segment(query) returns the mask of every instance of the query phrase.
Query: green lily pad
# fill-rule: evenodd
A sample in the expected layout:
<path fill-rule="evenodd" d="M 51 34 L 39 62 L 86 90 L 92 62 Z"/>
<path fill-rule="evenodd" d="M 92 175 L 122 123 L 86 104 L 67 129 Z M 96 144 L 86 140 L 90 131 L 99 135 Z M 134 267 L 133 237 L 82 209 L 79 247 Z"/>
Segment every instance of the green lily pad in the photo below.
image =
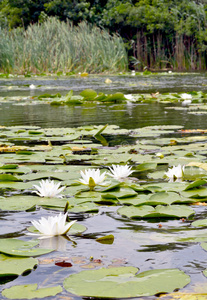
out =
<path fill-rule="evenodd" d="M 206 276 L 207 278 L 207 270 L 206 268 L 203 272 L 204 276 Z M 203 299 L 205 300 L 205 298 Z"/>
<path fill-rule="evenodd" d="M 202 242 L 201 245 L 202 248 L 206 251 L 207 251 L 207 242 Z"/>
<path fill-rule="evenodd" d="M 190 277 L 183 272 L 177 269 L 164 269 L 147 271 L 136 275 L 138 269 L 134 267 L 119 267 L 115 268 L 102 268 L 98 270 L 83 271 L 77 274 L 74 274 L 64 280 L 64 288 L 69 292 L 76 295 L 84 297 L 124 298 L 128 298 L 145 296 L 149 296 L 160 293 L 168 293 L 178 288 L 182 288 L 190 282 Z"/>
<path fill-rule="evenodd" d="M 105 192 L 101 194 L 101 197 L 104 199 L 111 199 L 109 198 L 116 199 L 120 199 L 124 198 L 133 197 L 137 195 L 137 191 L 136 193 L 133 189 L 127 188 L 120 188 L 120 189 L 116 191 L 117 190 L 110 192 Z"/>
<path fill-rule="evenodd" d="M 82 100 L 87 100 L 91 101 L 89 100 L 94 100 L 94 99 L 97 95 L 97 93 L 92 89 L 86 89 L 79 94 L 85 99 Z"/>
<path fill-rule="evenodd" d="M 23 181 L 21 179 L 9 174 L 0 174 L 0 181 Z"/>
<path fill-rule="evenodd" d="M 14 256 L 23 256 L 28 257 L 37 256 L 49 253 L 53 251 L 54 250 L 49 249 L 33 248 L 33 247 L 37 246 L 39 242 L 37 241 L 24 241 L 17 239 L 12 238 L 8 238 L 6 239 L 0 239 L 0 252 L 2 252 L 2 253 Z"/>
<path fill-rule="evenodd" d="M 146 201 L 146 204 L 151 205 L 165 204 L 168 205 L 176 203 L 193 203 L 197 201 L 194 199 L 193 199 L 182 197 L 177 193 L 173 192 L 157 192 L 149 197 L 148 201 Z"/>
<path fill-rule="evenodd" d="M 10 164 L 6 165 L 0 166 L 0 169 L 4 170 L 11 169 L 17 169 L 18 167 L 18 165 L 16 164 Z"/>
<path fill-rule="evenodd" d="M 141 172 L 147 171 L 150 170 L 156 169 L 157 165 L 157 163 L 143 163 L 141 164 L 136 167 L 136 171 Z"/>
<path fill-rule="evenodd" d="M 147 205 L 142 205 L 144 206 L 133 207 L 135 206 L 123 207 L 119 208 L 117 212 L 120 214 L 129 218 L 161 218 L 159 217 L 166 218 L 180 218 L 184 217 L 187 218 L 195 213 L 195 211 L 191 208 L 187 206 L 183 205 L 173 205 L 165 206 L 159 205 L 154 208 L 154 207 Z"/>
<path fill-rule="evenodd" d="M 36 284 L 29 284 L 25 285 L 21 285 L 13 286 L 11 288 L 5 289 L 2 291 L 2 295 L 7 298 L 10 299 L 26 299 L 43 298 L 57 295 L 57 294 L 62 292 L 62 290 L 61 286 L 50 287 L 46 288 L 42 288 L 38 289 L 38 285 Z"/>
<path fill-rule="evenodd" d="M 9 256 L 2 254 L 0 254 L 0 277 L 9 276 L 21 275 L 24 272 L 30 270 L 34 268 L 34 266 L 38 264 L 38 260 L 33 258 L 27 258 L 19 257 Z"/>
<path fill-rule="evenodd" d="M 87 202 L 88 203 L 82 203 L 84 204 L 77 205 L 74 207 L 70 209 L 69 207 L 68 212 L 75 212 L 73 213 L 85 212 L 89 213 L 89 212 L 93 213 L 97 213 L 99 211 L 98 207 L 95 203 L 91 203 Z"/>
<path fill-rule="evenodd" d="M 207 219 L 202 219 L 204 220 L 198 220 L 191 223 L 192 226 L 195 227 L 207 227 Z"/>
<path fill-rule="evenodd" d="M 112 234 L 110 235 L 109 235 L 102 237 L 96 239 L 96 241 L 102 244 L 113 244 L 114 240 L 114 236 Z"/>
<path fill-rule="evenodd" d="M 207 183 L 207 181 L 206 180 L 202 180 L 201 179 L 197 180 L 187 186 L 184 191 L 185 191 L 199 187 Z"/>

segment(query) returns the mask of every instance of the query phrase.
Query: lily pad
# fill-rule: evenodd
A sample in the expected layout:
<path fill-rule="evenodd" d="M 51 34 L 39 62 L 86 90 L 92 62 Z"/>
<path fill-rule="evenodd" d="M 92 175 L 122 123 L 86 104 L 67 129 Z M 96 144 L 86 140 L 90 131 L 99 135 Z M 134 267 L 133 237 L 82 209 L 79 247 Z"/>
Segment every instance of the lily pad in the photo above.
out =
<path fill-rule="evenodd" d="M 102 237 L 96 239 L 96 241 L 102 244 L 113 244 L 114 240 L 114 236 L 112 234 L 110 235 L 109 235 Z"/>
<path fill-rule="evenodd" d="M 204 220 L 198 220 L 191 223 L 193 224 L 190 224 L 194 227 L 207 227 L 207 219 L 202 219 Z"/>
<path fill-rule="evenodd" d="M 37 284 L 28 284 L 26 285 L 19 285 L 11 287 L 12 288 L 5 289 L 2 291 L 2 295 L 7 298 L 10 299 L 26 299 L 43 298 L 57 295 L 58 293 L 62 292 L 62 290 L 61 286 L 50 287 L 46 288 L 40 288 L 39 290 Z"/>
<path fill-rule="evenodd" d="M 0 174 L 0 181 L 23 181 L 21 179 L 9 174 Z"/>
<path fill-rule="evenodd" d="M 207 251 L 207 242 L 202 242 L 201 245 L 202 248 L 206 251 Z"/>
<path fill-rule="evenodd" d="M 199 187 L 207 183 L 207 181 L 206 180 L 202 180 L 200 179 L 198 180 L 193 182 L 186 187 L 184 191 L 185 191 Z"/>
<path fill-rule="evenodd" d="M 124 298 L 128 298 L 146 296 L 150 296 L 159 293 L 168 293 L 173 291 L 178 288 L 182 288 L 190 282 L 190 277 L 183 272 L 177 269 L 163 269 L 147 271 L 137 275 L 138 269 L 134 267 L 119 267 L 115 268 L 102 268 L 98 270 L 83 271 L 77 274 L 74 274 L 64 280 L 64 288 L 69 292 L 76 295 L 84 297 Z"/>
<path fill-rule="evenodd" d="M 33 247 L 37 246 L 39 242 L 37 241 L 25 241 L 17 239 L 12 238 L 8 238 L 6 239 L 0 239 L 0 252 L 2 252 L 2 253 L 14 256 L 19 256 L 28 257 L 37 256 L 49 253 L 53 251 L 54 250 L 49 249 L 33 248 Z"/>
<path fill-rule="evenodd" d="M 20 275 L 24 272 L 30 270 L 34 268 L 34 266 L 38 264 L 38 260 L 33 258 L 27 258 L 19 257 L 9 256 L 2 254 L 0 254 L 0 277 L 9 276 Z"/>
<path fill-rule="evenodd" d="M 130 218 L 161 218 L 159 217 L 166 218 L 180 218 L 184 217 L 187 218 L 195 213 L 195 211 L 191 208 L 187 206 L 183 205 L 171 205 L 167 206 L 159 205 L 154 208 L 154 207 L 148 205 L 144 205 L 142 206 L 136 207 L 132 206 L 119 208 L 118 211 L 119 214 L 126 216 Z"/>

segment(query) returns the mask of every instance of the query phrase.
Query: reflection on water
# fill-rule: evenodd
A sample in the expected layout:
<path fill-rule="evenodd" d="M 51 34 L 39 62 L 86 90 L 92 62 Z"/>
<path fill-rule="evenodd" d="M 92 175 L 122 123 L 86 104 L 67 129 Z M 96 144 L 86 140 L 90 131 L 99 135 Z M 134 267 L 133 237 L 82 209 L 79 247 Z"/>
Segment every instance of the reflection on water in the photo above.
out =
<path fill-rule="evenodd" d="M 68 242 L 70 241 L 70 239 L 64 236 L 54 236 L 52 237 L 48 237 L 40 238 L 39 240 L 39 244 L 41 248 L 49 249 L 53 249 L 57 251 L 66 251 L 66 247 Z"/>
<path fill-rule="evenodd" d="M 21 106 L 10 103 L 2 103 L 0 106 L 0 126 L 7 126 L 24 125 L 39 126 L 44 128 L 63 127 L 74 127 L 88 125 L 115 124 L 123 128 L 130 129 L 148 126 L 159 125 L 181 125 L 188 129 L 198 128 L 203 129 L 207 115 L 198 115 L 188 114 L 186 110 L 181 110 L 175 111 L 171 109 L 166 109 L 170 104 L 149 103 L 151 104 L 135 104 L 131 105 L 123 104 L 117 104 L 111 105 L 107 104 L 103 105 L 98 105 L 94 104 L 75 106 L 62 106 L 58 107 L 47 104 L 29 105 L 25 105 Z"/>

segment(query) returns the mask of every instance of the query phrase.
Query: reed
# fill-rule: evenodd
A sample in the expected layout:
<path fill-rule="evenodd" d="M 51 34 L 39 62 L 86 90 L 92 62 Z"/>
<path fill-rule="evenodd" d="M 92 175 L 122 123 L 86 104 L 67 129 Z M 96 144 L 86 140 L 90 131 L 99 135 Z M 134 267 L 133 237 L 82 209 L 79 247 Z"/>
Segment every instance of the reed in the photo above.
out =
<path fill-rule="evenodd" d="M 165 70 L 172 69 L 180 71 L 185 71 L 206 70 L 207 66 L 206 57 L 206 51 L 199 48 L 199 44 L 195 37 L 191 37 L 175 32 L 173 37 L 172 34 L 170 42 L 167 36 L 162 35 L 159 31 L 155 33 L 151 34 L 147 34 L 141 31 L 137 31 L 136 38 L 136 44 L 133 44 L 133 53 L 135 60 L 139 61 L 139 64 L 136 64 L 136 69 L 141 70 L 147 67 L 148 69 L 153 70 Z"/>
<path fill-rule="evenodd" d="M 53 72 L 87 72 L 91 73 L 112 72 L 118 72 L 125 71 L 128 66 L 127 55 L 122 38 L 117 35 L 111 35 L 105 30 L 95 26 L 91 26 L 85 22 L 83 22 L 76 26 L 69 22 L 61 22 L 55 18 L 49 18 L 44 24 L 35 24 L 28 27 L 26 31 L 22 29 L 15 29 L 10 32 L 6 32 L 0 31 L 0 69 L 3 71 L 10 71 L 23 73 L 28 72 L 32 73 Z"/>

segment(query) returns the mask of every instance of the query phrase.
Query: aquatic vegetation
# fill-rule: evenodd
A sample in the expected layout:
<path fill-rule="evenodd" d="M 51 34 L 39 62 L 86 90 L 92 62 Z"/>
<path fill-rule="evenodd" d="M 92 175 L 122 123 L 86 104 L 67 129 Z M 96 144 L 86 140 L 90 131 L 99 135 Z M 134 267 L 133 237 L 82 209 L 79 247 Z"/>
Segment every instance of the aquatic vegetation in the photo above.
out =
<path fill-rule="evenodd" d="M 151 270 L 146 272 L 138 273 L 139 269 L 134 267 L 118 267 L 114 268 L 103 268 L 96 270 L 83 271 L 77 274 L 73 274 L 64 280 L 64 286 L 67 291 L 80 296 L 91 297 L 96 297 L 100 298 L 104 297 L 109 298 L 125 298 L 147 296 L 156 294 L 157 290 L 157 282 L 160 282 L 160 289 L 166 293 L 171 292 L 177 287 L 181 288 L 190 282 L 190 277 L 183 272 L 177 269 L 169 269 Z"/>
<path fill-rule="evenodd" d="M 43 217 L 38 221 L 35 220 L 31 221 L 31 222 L 35 228 L 39 231 L 41 235 L 45 236 L 49 236 L 66 235 L 70 229 L 76 221 L 76 220 L 66 223 L 67 214 L 61 214 L 54 216 L 49 216 L 47 219 Z"/>
<path fill-rule="evenodd" d="M 90 25 L 85 22 L 80 23 L 76 26 L 69 22 L 62 22 L 55 18 L 49 18 L 45 23 L 30 25 L 26 30 L 14 29 L 12 31 L 0 30 L 0 51 L 1 55 L 0 62 L 0 69 L 6 72 L 23 73 L 41 73 L 43 72 L 61 74 L 72 74 L 82 72 L 82 73 L 119 72 L 127 69 L 127 56 L 124 44 L 122 38 L 116 34 L 110 35 L 107 30 L 101 29 L 99 27 Z"/>
<path fill-rule="evenodd" d="M 107 175 L 108 175 L 114 178 L 114 179 L 121 180 L 126 178 L 131 174 L 134 172 L 130 169 L 133 168 L 127 165 L 112 165 L 112 167 L 109 167 L 109 168 L 111 172 L 112 173 L 108 172 Z"/>
<path fill-rule="evenodd" d="M 87 169 L 89 170 L 81 171 L 80 172 L 82 178 L 79 179 L 79 181 L 81 184 L 89 186 L 90 190 L 94 190 L 95 186 L 100 185 L 104 186 L 105 185 L 108 183 L 103 181 L 106 179 L 106 172 L 100 173 L 100 169 Z"/>
<path fill-rule="evenodd" d="M 166 173 L 165 171 L 165 174 L 170 180 L 179 179 L 183 177 L 184 173 L 185 166 L 181 166 L 180 164 L 177 166 L 173 166 L 171 169 L 170 167 Z"/>
<path fill-rule="evenodd" d="M 61 183 L 61 182 L 56 183 L 52 180 L 48 180 L 48 179 L 46 180 L 41 180 L 40 185 L 41 186 L 35 185 L 34 186 L 37 191 L 33 191 L 33 193 L 35 193 L 41 197 L 47 197 L 51 198 L 55 197 L 60 198 L 64 197 L 60 194 L 65 188 L 66 187 L 60 187 Z"/>
<path fill-rule="evenodd" d="M 125 297 L 145 297 L 147 290 L 151 296 L 163 291 L 170 292 L 183 287 L 190 282 L 189 275 L 181 270 L 174 269 L 173 263 L 166 269 L 155 268 L 139 274 L 137 269 L 133 267 L 133 261 L 123 261 L 122 252 L 117 247 L 115 252 L 110 246 L 128 245 L 124 255 L 140 255 L 149 251 L 154 260 L 161 251 L 171 248 L 176 249 L 171 255 L 176 255 L 177 247 L 182 242 L 182 249 L 186 250 L 185 243 L 203 243 L 196 246 L 206 252 L 207 237 L 205 232 L 206 220 L 199 220 L 200 212 L 206 204 L 207 194 L 207 173 L 206 154 L 207 148 L 205 130 L 186 130 L 178 125 L 161 125 L 130 129 L 126 129 L 113 125 L 90 125 L 73 128 L 45 128 L 28 126 L 2 126 L 0 138 L 1 147 L 0 166 L 0 208 L 7 218 L 1 219 L 5 229 L 9 223 L 12 234 L 17 234 L 19 238 L 12 238 L 5 234 L 0 240 L 0 247 L 2 266 L 1 273 L 2 277 L 8 277 L 8 270 L 16 276 L 33 269 L 35 264 L 43 262 L 61 267 L 74 266 L 74 273 L 64 280 L 61 285 L 68 291 L 76 295 L 87 296 L 88 286 L 87 277 L 92 276 L 90 297 L 102 297 L 102 286 L 110 284 L 111 288 L 103 291 L 111 298 L 123 296 L 123 284 L 133 286 L 133 295 L 131 294 L 132 288 L 125 288 Z M 49 290 L 27 284 L 29 293 L 35 297 L 40 293 L 46 297 L 51 294 Z M 16 290 L 27 291 L 23 286 L 15 286 L 15 280 L 12 288 L 3 290 L 2 295 L 12 295 Z M 171 177 L 179 178 L 183 172 L 190 177 L 185 181 L 165 181 L 166 173 Z M 58 248 L 59 242 L 58 238 L 63 238 L 65 250 Z M 28 235 L 28 230 L 41 239 L 27 241 L 34 235 Z M 104 251 L 105 256 L 96 258 L 97 250 Z M 43 263 L 41 268 L 37 268 L 34 273 L 45 272 Z M 66 215 L 79 221 L 66 222 Z M 110 142 L 118 139 L 116 146 L 111 147 Z M 32 257 L 46 255 L 37 261 Z M 124 180 L 133 173 L 133 180 Z M 62 293 L 60 285 L 54 292 Z M 59 258 L 57 253 L 64 254 L 64 258 Z M 13 221 L 14 213 L 16 218 L 14 230 Z M 16 271 L 12 265 L 12 261 L 17 265 Z M 84 190 L 79 183 L 88 186 Z M 71 253 L 69 258 L 65 258 L 66 253 Z M 119 143 L 130 139 L 130 143 Z M 110 178 L 110 182 L 106 182 L 107 174 Z M 85 269 L 95 268 L 95 270 L 81 271 Z M 63 189 L 66 196 L 61 198 Z M 174 167 L 166 172 L 170 165 Z M 49 210 L 53 213 L 47 217 Z M 34 226 L 26 227 L 32 222 Z M 49 183 L 51 188 L 45 188 Z M 47 194 L 47 199 L 41 197 Z M 97 274 L 101 276 L 97 281 Z"/>
<path fill-rule="evenodd" d="M 191 100 L 192 99 L 192 95 L 190 94 L 184 93 L 180 95 L 182 99 L 187 100 Z"/>

